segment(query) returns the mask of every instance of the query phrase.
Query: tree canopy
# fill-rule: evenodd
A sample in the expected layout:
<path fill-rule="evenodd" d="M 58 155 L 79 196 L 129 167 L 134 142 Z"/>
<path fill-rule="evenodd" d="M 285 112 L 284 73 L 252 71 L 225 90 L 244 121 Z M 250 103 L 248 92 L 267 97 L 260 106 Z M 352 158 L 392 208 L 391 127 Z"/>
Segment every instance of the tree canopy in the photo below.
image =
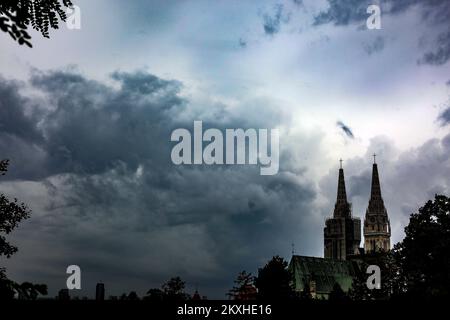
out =
<path fill-rule="evenodd" d="M 412 214 L 408 225 L 405 229 L 405 237 L 402 241 L 395 245 L 393 252 L 394 257 L 400 269 L 400 276 L 399 283 L 402 287 L 402 291 L 408 294 L 416 297 L 425 296 L 430 298 L 435 297 L 448 296 L 450 288 L 450 198 L 443 195 L 436 195 L 434 201 L 429 201 L 421 208 L 417 212 Z"/>
<path fill-rule="evenodd" d="M 18 42 L 21 45 L 25 44 L 32 48 L 31 37 L 27 31 L 30 26 L 35 30 L 41 33 L 44 37 L 49 38 L 49 28 L 58 29 L 59 20 L 65 21 L 67 17 L 63 7 L 73 7 L 72 0 L 2 0 L 0 3 L 0 30 L 9 34 L 13 40 Z"/>
<path fill-rule="evenodd" d="M 241 300 L 249 300 L 256 299 L 256 289 L 254 285 L 255 277 L 251 273 L 247 273 L 245 270 L 240 272 L 234 282 L 235 284 L 232 289 L 230 289 L 227 295 L 230 299 Z"/>
<path fill-rule="evenodd" d="M 24 203 L 19 203 L 15 197 L 12 202 L 5 195 L 0 193 L 0 256 L 5 256 L 8 258 L 13 255 L 17 251 L 17 247 L 10 244 L 6 239 L 4 235 L 5 233 L 7 235 L 13 231 L 23 219 L 27 219 L 30 215 L 30 211 Z M 8 160 L 0 160 L 0 175 L 5 175 L 9 163 Z"/>
<path fill-rule="evenodd" d="M 17 227 L 20 221 L 29 218 L 31 212 L 24 203 L 19 203 L 17 199 L 11 201 L 4 195 L 0 193 L 0 257 L 3 256 L 10 257 L 17 251 L 17 247 L 13 246 L 8 242 L 3 234 L 9 234 Z M 0 268 L 0 300 L 7 299 L 13 299 L 16 292 L 21 299 L 31 300 L 35 300 L 39 294 L 46 295 L 47 293 L 47 286 L 43 284 L 35 284 L 27 282 L 20 284 L 10 280 L 6 276 L 6 272 L 5 268 Z M 5 175 L 9 164 L 8 160 L 0 160 L 0 176 Z"/>
<path fill-rule="evenodd" d="M 291 280 L 291 276 L 287 268 L 288 264 L 281 256 L 275 256 L 263 267 L 258 270 L 258 275 L 255 281 L 255 284 L 258 289 L 258 296 L 262 299 L 271 299 L 280 300 L 291 299 L 293 295 L 293 291 L 290 284 Z"/>

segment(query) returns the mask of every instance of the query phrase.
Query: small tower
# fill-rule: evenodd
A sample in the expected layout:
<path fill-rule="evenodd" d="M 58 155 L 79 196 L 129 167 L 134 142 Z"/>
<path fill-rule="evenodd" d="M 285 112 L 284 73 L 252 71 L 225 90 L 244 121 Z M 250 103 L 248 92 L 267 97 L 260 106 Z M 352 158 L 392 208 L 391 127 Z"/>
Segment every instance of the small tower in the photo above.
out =
<path fill-rule="evenodd" d="M 96 301 L 104 301 L 105 297 L 105 287 L 103 283 L 101 282 L 100 282 L 96 284 Z"/>
<path fill-rule="evenodd" d="M 371 252 L 386 251 L 390 251 L 390 241 L 391 231 L 389 218 L 381 195 L 381 190 L 377 165 L 376 160 L 376 155 L 374 154 L 374 160 L 372 174 L 371 194 L 367 210 L 366 211 L 364 225 L 364 244 L 365 252 L 369 253 Z"/>
<path fill-rule="evenodd" d="M 326 225 L 324 229 L 324 257 L 330 259 L 345 260 L 352 255 L 358 254 L 361 240 L 361 222 L 359 218 L 353 218 L 351 214 L 351 204 L 347 200 L 344 175 L 344 171 L 342 167 L 342 159 L 340 165 L 338 181 L 337 197 L 332 218 L 326 219 Z"/>

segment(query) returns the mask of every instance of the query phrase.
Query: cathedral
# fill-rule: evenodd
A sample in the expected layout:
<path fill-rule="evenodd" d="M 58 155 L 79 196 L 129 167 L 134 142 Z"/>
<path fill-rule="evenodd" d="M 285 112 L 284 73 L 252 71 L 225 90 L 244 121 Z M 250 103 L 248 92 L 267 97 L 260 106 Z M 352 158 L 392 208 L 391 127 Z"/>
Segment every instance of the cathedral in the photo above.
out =
<path fill-rule="evenodd" d="M 338 176 L 337 196 L 332 216 L 325 221 L 324 236 L 324 258 L 293 255 L 289 265 L 289 269 L 293 276 L 293 285 L 296 291 L 302 292 L 307 285 L 313 297 L 320 298 L 327 298 L 336 282 L 345 293 L 351 288 L 352 282 L 358 271 L 359 261 L 364 257 L 376 252 L 386 252 L 390 250 L 390 239 L 391 233 L 389 217 L 382 196 L 377 163 L 374 156 L 374 162 L 372 168 L 371 190 L 367 208 L 365 214 L 363 227 L 364 243 L 363 249 L 360 247 L 361 241 L 361 219 L 352 215 L 352 206 L 347 197 L 344 173 L 341 160 Z"/>

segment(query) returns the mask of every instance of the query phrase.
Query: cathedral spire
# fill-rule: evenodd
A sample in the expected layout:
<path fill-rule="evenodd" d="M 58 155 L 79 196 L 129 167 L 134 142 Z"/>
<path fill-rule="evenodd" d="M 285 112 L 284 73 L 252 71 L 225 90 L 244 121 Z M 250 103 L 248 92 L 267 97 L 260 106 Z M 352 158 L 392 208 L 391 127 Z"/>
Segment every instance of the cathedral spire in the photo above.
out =
<path fill-rule="evenodd" d="M 382 201 L 381 190 L 380 184 L 378 170 L 377 165 L 374 161 L 373 165 L 372 174 L 371 194 L 370 198 L 373 202 L 373 200 Z"/>
<path fill-rule="evenodd" d="M 336 202 L 339 203 L 347 203 L 346 189 L 345 185 L 344 172 L 342 166 L 339 170 L 338 185 L 337 194 L 337 198 Z"/>
<path fill-rule="evenodd" d="M 368 206 L 366 212 L 364 224 L 365 251 L 368 252 L 386 251 L 390 250 L 390 223 L 381 193 L 378 169 L 376 161 L 376 155 L 374 154 L 374 160 L 372 172 L 372 177 L 371 192 Z"/>
<path fill-rule="evenodd" d="M 333 216 L 336 217 L 349 217 L 350 215 L 350 205 L 347 200 L 346 189 L 345 184 L 344 171 L 342 167 L 342 160 L 340 160 L 340 165 L 338 181 L 337 196 L 334 212 Z"/>
<path fill-rule="evenodd" d="M 348 202 L 346 192 L 344 173 L 342 166 L 342 158 L 340 161 L 338 180 L 337 196 L 332 218 L 327 219 L 325 223 L 324 234 L 324 254 L 325 258 L 341 260 L 345 260 L 359 252 L 359 247 L 361 239 L 361 222 L 359 218 L 353 218 L 351 212 L 351 203 Z"/>

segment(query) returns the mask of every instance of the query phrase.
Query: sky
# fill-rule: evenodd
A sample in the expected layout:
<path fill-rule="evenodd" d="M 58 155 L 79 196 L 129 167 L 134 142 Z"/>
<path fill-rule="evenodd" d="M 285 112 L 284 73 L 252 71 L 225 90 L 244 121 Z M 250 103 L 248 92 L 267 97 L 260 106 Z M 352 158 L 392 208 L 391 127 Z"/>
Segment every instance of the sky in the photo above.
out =
<path fill-rule="evenodd" d="M 382 192 L 392 226 L 392 245 L 402 240 L 410 215 L 436 194 L 449 194 L 450 186 L 450 3 L 446 1 L 390 0 L 378 1 L 296 0 L 274 1 L 164 1 L 74 0 L 81 11 L 81 30 L 68 29 L 64 23 L 46 39 L 32 31 L 33 49 L 18 45 L 6 34 L 0 33 L 0 157 L 11 159 L 10 170 L 0 181 L 0 192 L 27 203 L 33 215 L 7 238 L 20 249 L 11 259 L 1 261 L 11 279 L 48 284 L 50 296 L 65 286 L 67 265 L 78 264 L 82 271 L 82 290 L 71 295 L 93 296 L 96 282 L 105 282 L 107 296 L 134 290 L 140 295 L 177 275 L 186 281 L 188 293 L 195 289 L 211 298 L 224 298 L 239 270 L 255 273 L 275 254 L 290 260 L 293 245 L 296 254 L 323 257 L 323 221 L 332 215 L 336 193 L 339 159 L 343 159 L 349 201 L 353 203 L 353 216 L 363 219 L 368 202 L 373 154 L 377 154 Z M 194 120 L 201 120 L 207 128 L 277 128 L 280 132 L 280 172 L 274 176 L 261 176 L 256 166 L 175 166 L 171 161 L 171 132 L 177 128 L 192 129 Z M 367 29 L 367 8 L 372 3 L 381 7 L 381 29 Z"/>

